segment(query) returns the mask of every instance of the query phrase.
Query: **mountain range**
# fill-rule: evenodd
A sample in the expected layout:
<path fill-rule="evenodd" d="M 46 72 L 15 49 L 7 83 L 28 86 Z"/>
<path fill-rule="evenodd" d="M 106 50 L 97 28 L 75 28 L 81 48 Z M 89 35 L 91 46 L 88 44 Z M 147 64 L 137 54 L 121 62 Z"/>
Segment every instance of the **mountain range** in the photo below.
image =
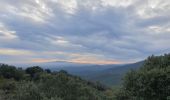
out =
<path fill-rule="evenodd" d="M 84 79 L 95 82 L 99 82 L 107 86 L 116 86 L 121 84 L 123 77 L 126 73 L 132 69 L 136 70 L 140 68 L 144 63 L 144 61 L 140 61 L 135 63 L 125 64 L 109 64 L 103 65 L 91 64 L 73 63 L 74 62 L 59 61 L 55 61 L 53 62 L 38 63 L 30 64 L 15 64 L 15 66 L 18 66 L 24 68 L 34 66 L 39 66 L 45 69 L 50 69 L 52 71 L 57 71 L 64 70 L 73 75 L 75 75 L 79 76 Z"/>
<path fill-rule="evenodd" d="M 138 62 L 130 64 L 121 65 L 117 66 L 113 65 L 105 65 L 106 67 L 108 66 L 108 69 L 104 69 L 104 70 L 93 73 L 89 73 L 85 75 L 81 76 L 84 77 L 84 78 L 89 80 L 92 81 L 97 81 L 107 86 L 115 86 L 120 85 L 125 74 L 132 69 L 135 70 L 139 69 L 144 63 L 144 61 L 139 61 L 141 62 Z M 112 66 L 110 69 L 109 66 Z"/>
<path fill-rule="evenodd" d="M 43 67 L 45 69 L 49 69 L 53 71 L 57 71 L 64 70 L 71 74 L 79 76 L 87 80 L 95 82 L 99 82 L 107 86 L 114 86 L 119 85 L 122 81 L 122 79 L 125 74 L 126 73 L 132 69 L 136 70 L 137 69 L 138 69 L 143 65 L 144 61 L 140 61 L 135 63 L 127 64 L 111 64 L 105 65 L 89 64 L 85 64 L 69 62 L 61 61 L 56 61 L 52 62 L 42 63 L 30 64 L 26 66 L 31 66 L 35 65 Z"/>

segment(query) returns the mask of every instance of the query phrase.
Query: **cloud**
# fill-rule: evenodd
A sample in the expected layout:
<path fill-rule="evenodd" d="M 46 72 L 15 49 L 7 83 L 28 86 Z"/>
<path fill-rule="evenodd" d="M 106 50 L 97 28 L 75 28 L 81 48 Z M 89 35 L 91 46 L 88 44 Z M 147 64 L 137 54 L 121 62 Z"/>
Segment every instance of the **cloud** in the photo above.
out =
<path fill-rule="evenodd" d="M 38 59 L 38 61 L 62 60 L 67 61 L 87 63 L 87 62 L 92 63 L 92 62 L 99 63 L 120 63 L 133 62 L 141 60 L 152 54 L 157 54 L 168 53 L 170 50 L 169 42 L 170 44 L 170 13 L 169 15 L 170 7 L 170 2 L 166 0 L 142 0 L 87 0 L 31 0 L 1 0 L 0 3 L 0 48 L 9 48 L 13 50 L 25 50 L 22 54 L 26 51 L 32 52 L 34 54 L 29 56 L 23 55 L 28 58 L 24 61 L 33 61 L 30 59 Z M 13 52 L 5 53 L 1 51 L 1 55 L 5 56 L 6 55 L 13 54 Z M 0 59 L 3 61 L 9 61 L 9 56 L 8 59 L 5 57 Z M 17 57 L 20 55 L 14 55 Z M 18 58 L 18 62 L 20 61 Z"/>
<path fill-rule="evenodd" d="M 25 50 L 19 50 L 7 48 L 0 48 L 0 55 L 4 55 L 15 56 L 28 56 L 29 55 L 30 56 L 34 54 L 33 52 Z"/>
<path fill-rule="evenodd" d="M 17 37 L 16 32 L 14 31 L 9 30 L 6 26 L 5 28 L 5 25 L 2 23 L 0 23 L 0 39 L 9 39 L 7 40 L 12 39 L 16 39 Z"/>
<path fill-rule="evenodd" d="M 1 4 L 1 8 L 5 9 L 1 11 L 4 16 L 9 15 L 7 14 L 14 16 L 21 17 L 22 19 L 26 19 L 32 21 L 41 22 L 45 22 L 46 19 L 50 16 L 52 16 L 52 11 L 49 7 L 48 9 L 47 6 L 45 2 L 41 0 L 31 0 L 33 1 L 28 0 L 22 1 L 24 0 L 17 0 L 19 1 L 13 0 L 2 0 L 0 6 Z"/>

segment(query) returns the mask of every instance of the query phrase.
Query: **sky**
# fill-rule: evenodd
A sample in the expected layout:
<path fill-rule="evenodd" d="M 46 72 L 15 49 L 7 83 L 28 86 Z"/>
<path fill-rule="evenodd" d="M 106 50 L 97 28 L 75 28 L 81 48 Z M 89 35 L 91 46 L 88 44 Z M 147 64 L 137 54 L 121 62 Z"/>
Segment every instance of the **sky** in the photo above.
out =
<path fill-rule="evenodd" d="M 170 0 L 0 0 L 0 63 L 38 63 L 43 62 L 64 61 L 80 63 L 103 64 L 118 64 L 134 62 L 140 61 L 153 54 L 158 55 L 166 53 L 170 53 Z"/>

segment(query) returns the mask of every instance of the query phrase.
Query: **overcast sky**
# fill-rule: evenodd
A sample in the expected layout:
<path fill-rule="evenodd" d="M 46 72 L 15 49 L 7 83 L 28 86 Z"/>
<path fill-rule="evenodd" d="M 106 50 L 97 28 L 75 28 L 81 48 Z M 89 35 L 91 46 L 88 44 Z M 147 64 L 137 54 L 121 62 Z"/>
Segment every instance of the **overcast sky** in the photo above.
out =
<path fill-rule="evenodd" d="M 0 0 L 0 63 L 28 63 L 39 62 L 62 61 L 66 61 L 84 63 L 107 64 L 136 62 L 144 59 L 148 56 L 153 54 L 158 55 L 170 52 L 170 0 Z"/>

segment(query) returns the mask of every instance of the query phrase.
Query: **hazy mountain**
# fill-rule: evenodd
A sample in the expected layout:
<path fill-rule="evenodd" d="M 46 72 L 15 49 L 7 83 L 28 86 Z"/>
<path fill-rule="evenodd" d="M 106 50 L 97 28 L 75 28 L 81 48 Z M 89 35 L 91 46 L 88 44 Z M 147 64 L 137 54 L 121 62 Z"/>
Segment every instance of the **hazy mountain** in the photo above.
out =
<path fill-rule="evenodd" d="M 65 70 L 70 73 L 76 75 L 82 76 L 90 73 L 94 73 L 98 72 L 111 68 L 118 66 L 119 65 L 111 65 L 107 66 L 105 65 L 89 64 L 74 63 L 72 62 L 62 62 L 64 61 L 60 62 L 56 61 L 57 62 L 52 62 L 37 64 L 37 65 L 41 66 L 45 69 L 46 68 L 53 70 L 51 71 L 56 71 Z"/>
<path fill-rule="evenodd" d="M 65 70 L 71 74 L 80 76 L 81 77 L 88 80 L 93 81 L 98 81 L 104 84 L 109 86 L 112 85 L 119 85 L 121 83 L 122 79 L 125 74 L 126 73 L 131 69 L 137 69 L 143 65 L 144 61 L 142 61 L 138 62 L 129 64 L 124 64 L 122 65 L 118 64 L 100 65 L 88 64 L 84 64 L 68 62 L 54 62 L 44 63 L 42 64 L 43 68 L 48 68 L 54 71 Z"/>
<path fill-rule="evenodd" d="M 56 61 L 52 62 L 40 63 L 28 64 L 22 65 L 20 64 L 21 67 L 40 66 L 45 69 L 47 69 L 47 68 L 53 71 L 56 71 L 65 70 L 69 73 L 75 75 L 77 75 L 85 79 L 92 81 L 98 81 L 104 84 L 109 86 L 112 85 L 117 85 L 121 83 L 121 80 L 126 72 L 127 72 L 131 69 L 137 69 L 142 65 L 144 61 L 139 62 L 130 64 L 122 64 L 124 65 L 118 64 L 111 64 L 105 65 L 89 64 L 85 64 L 77 63 L 62 61 Z M 19 66 L 18 64 L 17 66 Z"/>
<path fill-rule="evenodd" d="M 82 75 L 82 77 L 84 77 L 86 79 L 93 81 L 98 81 L 104 84 L 109 86 L 112 85 L 119 85 L 122 81 L 123 76 L 130 70 L 133 69 L 135 70 L 140 68 L 144 63 L 144 61 L 142 61 L 135 63 L 131 64 L 127 64 L 114 67 L 110 68 L 94 73 L 86 74 L 87 75 Z"/>

